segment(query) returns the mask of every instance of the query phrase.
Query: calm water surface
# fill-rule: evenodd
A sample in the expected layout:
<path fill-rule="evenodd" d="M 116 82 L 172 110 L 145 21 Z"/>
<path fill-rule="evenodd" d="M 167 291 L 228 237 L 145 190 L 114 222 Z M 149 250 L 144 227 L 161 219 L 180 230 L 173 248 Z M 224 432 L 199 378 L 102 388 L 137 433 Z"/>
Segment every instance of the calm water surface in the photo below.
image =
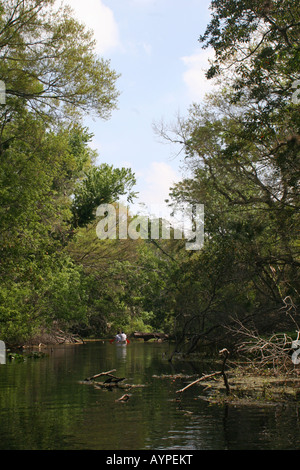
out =
<path fill-rule="evenodd" d="M 169 377 L 161 378 L 162 375 L 183 374 L 191 376 L 212 370 L 208 364 L 167 363 L 164 355 L 170 347 L 166 344 L 132 342 L 126 347 L 111 345 L 107 341 L 90 343 L 83 345 L 55 347 L 44 359 L 27 359 L 25 363 L 10 363 L 0 366 L 0 450 L 155 450 L 164 449 L 201 450 L 248 449 L 298 449 L 300 445 L 300 427 L 299 410 L 297 406 L 241 407 L 232 406 L 220 407 L 197 398 L 202 391 L 201 387 L 193 387 L 186 392 L 180 403 L 176 401 L 176 392 L 195 377 L 174 380 Z M 81 383 L 86 377 L 116 368 L 116 375 L 126 378 L 126 383 L 146 385 L 129 390 L 131 396 L 128 402 L 122 403 L 117 401 L 125 392 L 119 388 L 109 391 L 97 390 L 93 386 Z"/>

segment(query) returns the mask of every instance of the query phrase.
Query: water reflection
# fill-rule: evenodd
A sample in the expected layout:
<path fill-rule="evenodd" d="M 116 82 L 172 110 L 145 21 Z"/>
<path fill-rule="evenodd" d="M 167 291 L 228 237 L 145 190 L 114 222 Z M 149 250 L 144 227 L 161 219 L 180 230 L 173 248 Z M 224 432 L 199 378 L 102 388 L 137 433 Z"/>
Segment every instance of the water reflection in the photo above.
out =
<path fill-rule="evenodd" d="M 0 366 L 0 449 L 93 449 L 97 450 L 182 449 L 289 449 L 299 448 L 300 438 L 298 404 L 291 408 L 272 406 L 266 408 L 256 407 L 248 408 L 229 406 L 224 407 L 212 406 L 198 397 L 203 393 L 201 388 L 193 387 L 185 392 L 184 397 L 178 402 L 176 391 L 190 381 L 192 376 L 211 370 L 206 364 L 189 364 L 177 362 L 171 364 L 163 357 L 168 355 L 168 344 L 130 342 L 129 346 L 111 345 L 107 341 L 81 345 L 54 348 L 45 359 L 37 360 L 28 360 L 23 364 L 12 363 Z M 126 378 L 126 383 L 139 386 L 130 390 L 130 399 L 125 404 L 117 401 L 125 391 L 118 387 L 108 391 L 82 383 L 84 378 L 116 368 L 116 375 Z M 173 378 L 180 373 L 181 377 Z"/>
<path fill-rule="evenodd" d="M 116 355 L 118 360 L 125 361 L 127 356 L 127 345 L 119 344 L 114 344 L 114 346 L 116 350 Z"/>

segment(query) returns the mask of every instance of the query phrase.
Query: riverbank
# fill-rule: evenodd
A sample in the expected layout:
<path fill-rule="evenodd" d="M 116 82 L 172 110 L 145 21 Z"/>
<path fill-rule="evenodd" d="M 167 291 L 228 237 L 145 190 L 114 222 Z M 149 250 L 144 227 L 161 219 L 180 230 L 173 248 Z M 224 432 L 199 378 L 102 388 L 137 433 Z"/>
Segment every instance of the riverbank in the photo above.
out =
<path fill-rule="evenodd" d="M 260 406 L 273 405 L 281 403 L 300 403 L 300 370 L 296 369 L 292 371 L 284 373 L 278 373 L 271 369 L 259 370 L 253 367 L 238 365 L 226 372 L 227 379 L 230 387 L 230 393 L 227 394 L 222 376 L 216 376 L 209 380 L 205 380 L 198 384 L 201 386 L 201 394 L 198 398 L 205 400 L 212 404 L 225 404 L 254 406 Z"/>
<path fill-rule="evenodd" d="M 86 340 L 82 338 L 78 335 L 66 332 L 59 328 L 53 328 L 52 330 L 46 331 L 42 331 L 40 332 L 29 340 L 24 343 L 21 347 L 23 349 L 39 347 L 39 348 L 53 346 L 61 344 L 83 344 Z"/>
<path fill-rule="evenodd" d="M 45 347 L 52 346 L 59 344 L 82 344 L 93 341 L 99 341 L 104 338 L 84 338 L 77 334 L 68 333 L 60 328 L 55 328 L 55 327 L 48 331 L 42 331 L 33 337 L 20 347 L 25 348 Z M 133 332 L 127 336 L 135 340 L 139 340 L 143 342 L 150 342 L 154 341 L 156 342 L 171 341 L 172 339 L 170 335 L 164 333 L 158 332 L 147 333 L 141 332 Z M 112 339 L 113 335 L 106 338 L 107 339 Z"/>
<path fill-rule="evenodd" d="M 188 383 L 185 381 L 185 386 L 176 392 L 179 400 L 186 394 L 186 389 L 199 391 L 199 395 L 194 399 L 201 399 L 213 404 L 223 405 L 222 404 L 263 406 L 281 403 L 295 403 L 300 405 L 300 364 L 293 364 L 291 360 L 287 361 L 285 356 L 283 361 L 278 360 L 275 365 L 269 364 L 262 366 L 260 362 L 251 361 L 245 357 L 242 362 L 236 357 L 230 357 L 226 348 L 216 353 L 208 354 L 204 352 L 185 355 L 176 353 L 172 358 L 174 362 L 185 362 L 206 364 L 203 375 Z"/>

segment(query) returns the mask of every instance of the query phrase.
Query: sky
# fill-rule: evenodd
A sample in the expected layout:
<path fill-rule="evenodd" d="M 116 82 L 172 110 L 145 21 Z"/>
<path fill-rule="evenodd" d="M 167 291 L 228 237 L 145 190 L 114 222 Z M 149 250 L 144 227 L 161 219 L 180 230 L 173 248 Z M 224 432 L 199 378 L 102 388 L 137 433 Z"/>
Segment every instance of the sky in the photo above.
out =
<path fill-rule="evenodd" d="M 211 51 L 203 50 L 198 40 L 199 36 L 203 34 L 210 19 L 209 0 L 63 0 L 63 3 L 70 5 L 74 11 L 75 16 L 93 30 L 97 43 L 97 52 L 102 58 L 110 60 L 111 66 L 120 76 L 116 85 L 119 92 L 118 109 L 113 111 L 111 118 L 107 121 L 86 119 L 86 124 L 94 135 L 92 145 L 99 153 L 98 163 L 107 163 L 116 167 L 130 167 L 137 177 L 137 184 L 135 190 L 139 192 L 138 202 L 142 202 L 148 206 L 163 204 L 169 193 L 169 188 L 182 177 L 182 158 L 178 153 L 180 149 L 162 142 L 153 130 L 153 124 L 164 121 L 167 125 L 175 121 L 178 115 L 186 116 L 189 106 L 194 102 L 200 103 L 206 92 L 210 91 L 212 85 L 205 77 L 205 70 L 208 66 L 208 58 L 213 56 Z"/>

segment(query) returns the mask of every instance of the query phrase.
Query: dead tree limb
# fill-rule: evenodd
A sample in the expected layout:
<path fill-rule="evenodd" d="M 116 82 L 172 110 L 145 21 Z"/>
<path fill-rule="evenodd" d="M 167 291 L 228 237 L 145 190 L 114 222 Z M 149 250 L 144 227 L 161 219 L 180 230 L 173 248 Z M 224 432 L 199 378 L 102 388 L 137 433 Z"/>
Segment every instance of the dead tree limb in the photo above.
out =
<path fill-rule="evenodd" d="M 228 396 L 230 393 L 230 389 L 227 376 L 226 377 L 225 368 L 227 359 L 229 355 L 229 351 L 225 348 L 219 352 L 219 354 L 223 354 L 224 358 L 221 371 L 217 371 L 211 374 L 205 375 L 199 378 L 182 389 L 181 389 L 175 392 L 177 393 L 181 393 L 183 392 L 194 385 L 200 382 L 211 378 L 216 376 L 221 375 L 223 376 L 224 384 L 226 388 L 226 392 Z"/>
<path fill-rule="evenodd" d="M 221 371 L 218 371 L 208 375 L 205 375 L 199 378 L 182 389 L 176 391 L 176 393 L 181 393 L 187 390 L 187 389 L 200 382 L 211 378 L 217 375 L 221 375 Z"/>
<path fill-rule="evenodd" d="M 116 379 L 118 379 L 119 378 L 111 374 L 114 372 L 116 372 L 116 369 L 114 369 L 106 372 L 102 372 L 98 374 L 97 374 L 85 379 L 85 381 L 90 381 L 95 379 L 101 376 L 108 376 L 112 377 Z"/>
<path fill-rule="evenodd" d="M 123 402 L 123 403 L 128 401 L 131 396 L 130 394 L 124 394 L 123 396 L 116 400 L 114 401 L 119 402 Z"/>
<path fill-rule="evenodd" d="M 223 354 L 224 358 L 222 366 L 221 374 L 223 377 L 224 383 L 226 388 L 226 392 L 228 396 L 230 393 L 230 387 L 229 385 L 227 376 L 225 372 L 226 362 L 229 355 L 229 351 L 225 348 L 220 351 L 219 350 L 219 354 Z"/>

